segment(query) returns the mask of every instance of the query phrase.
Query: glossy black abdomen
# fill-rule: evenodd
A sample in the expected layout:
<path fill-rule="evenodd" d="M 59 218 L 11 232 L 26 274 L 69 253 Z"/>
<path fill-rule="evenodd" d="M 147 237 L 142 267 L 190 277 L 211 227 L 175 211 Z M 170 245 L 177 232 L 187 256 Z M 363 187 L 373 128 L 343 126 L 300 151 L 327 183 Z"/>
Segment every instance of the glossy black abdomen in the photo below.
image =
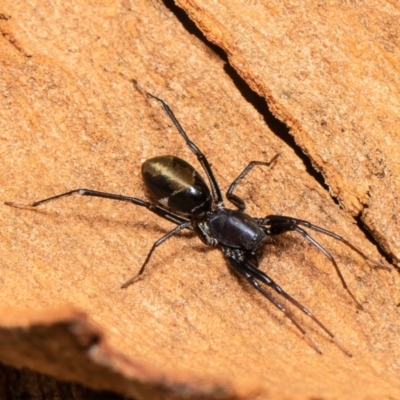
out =
<path fill-rule="evenodd" d="M 207 185 L 199 173 L 187 162 L 175 156 L 160 156 L 145 161 L 142 166 L 142 176 L 147 189 L 154 198 L 164 206 L 177 213 L 194 217 L 204 217 L 205 213 L 211 210 L 212 200 L 209 189 Z"/>

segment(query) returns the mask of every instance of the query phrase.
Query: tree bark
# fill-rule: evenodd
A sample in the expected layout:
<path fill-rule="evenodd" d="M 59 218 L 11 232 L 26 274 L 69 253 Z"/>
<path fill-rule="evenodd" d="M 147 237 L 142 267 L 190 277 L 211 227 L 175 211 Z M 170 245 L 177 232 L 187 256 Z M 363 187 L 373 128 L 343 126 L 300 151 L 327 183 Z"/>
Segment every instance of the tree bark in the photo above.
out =
<path fill-rule="evenodd" d="M 283 234 L 264 248 L 260 268 L 327 325 L 354 357 L 347 357 L 312 320 L 281 299 L 324 353 L 319 356 L 283 314 L 247 284 L 239 281 L 229 270 L 219 250 L 205 247 L 193 233 L 183 231 L 156 249 L 142 280 L 122 291 L 121 284 L 137 273 L 153 243 L 174 225 L 130 204 L 95 198 L 73 196 L 30 210 L 0 206 L 2 252 L 1 263 L 0 363 L 48 374 L 60 380 L 79 382 L 96 390 L 106 390 L 140 399 L 336 399 L 399 398 L 399 278 L 396 268 L 400 257 L 397 219 L 399 184 L 399 80 L 398 11 L 393 4 L 382 3 L 279 3 L 244 2 L 176 1 L 185 13 L 171 2 L 138 1 L 43 3 L 4 0 L 0 6 L 0 70 L 1 200 L 29 203 L 80 187 L 147 199 L 140 172 L 143 160 L 169 153 L 189 161 L 203 175 L 201 167 L 157 102 L 145 97 L 147 91 L 167 101 L 185 130 L 210 161 L 223 192 L 251 160 L 269 161 L 276 153 L 281 154 L 273 168 L 255 167 L 236 191 L 246 202 L 249 215 L 260 217 L 275 213 L 304 219 L 342 235 L 371 258 L 391 267 L 391 272 L 373 267 L 339 241 L 311 233 L 334 257 L 354 295 L 365 309 L 360 312 L 342 286 L 330 260 L 299 235 Z"/>

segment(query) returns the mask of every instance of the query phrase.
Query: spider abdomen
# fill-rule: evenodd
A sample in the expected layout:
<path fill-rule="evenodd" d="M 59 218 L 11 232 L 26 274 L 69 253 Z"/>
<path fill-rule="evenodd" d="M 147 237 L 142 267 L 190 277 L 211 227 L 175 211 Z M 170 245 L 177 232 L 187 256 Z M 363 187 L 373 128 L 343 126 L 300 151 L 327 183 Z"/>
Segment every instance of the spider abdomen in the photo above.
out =
<path fill-rule="evenodd" d="M 151 196 L 164 206 L 173 211 L 183 215 L 195 217 L 203 217 L 205 213 L 211 210 L 212 200 L 209 188 L 199 173 L 187 162 L 175 156 L 166 155 L 152 158 L 145 161 L 142 165 L 142 174 L 144 182 Z"/>
<path fill-rule="evenodd" d="M 240 248 L 253 251 L 265 242 L 266 235 L 261 227 L 247 214 L 239 210 L 233 210 L 225 208 L 220 208 L 211 214 L 209 218 L 209 226 L 211 234 L 223 245 L 234 248 Z"/>

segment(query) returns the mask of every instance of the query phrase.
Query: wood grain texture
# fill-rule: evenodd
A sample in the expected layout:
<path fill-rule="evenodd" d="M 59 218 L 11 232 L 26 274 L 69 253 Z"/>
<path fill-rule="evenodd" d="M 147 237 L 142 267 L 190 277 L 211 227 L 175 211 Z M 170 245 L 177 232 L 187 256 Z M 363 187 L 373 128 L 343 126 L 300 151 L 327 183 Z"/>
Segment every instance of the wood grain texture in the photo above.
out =
<path fill-rule="evenodd" d="M 199 165 L 157 103 L 146 98 L 143 89 L 167 100 L 185 129 L 210 160 L 224 192 L 250 160 L 268 160 L 280 152 L 280 159 L 272 169 L 256 168 L 238 189 L 252 215 L 284 214 L 306 219 L 345 236 L 374 259 L 381 259 L 377 249 L 365 237 L 352 216 L 359 214 L 388 254 L 397 259 L 397 162 L 397 53 L 395 29 L 383 17 L 395 14 L 377 6 L 381 15 L 341 5 L 301 8 L 284 3 L 264 5 L 260 2 L 228 3 L 178 2 L 209 39 L 225 50 L 231 63 L 250 87 L 267 99 L 270 110 L 290 127 L 297 143 L 308 154 L 344 207 L 340 208 L 308 172 L 295 151 L 266 127 L 267 109 L 258 111 L 241 94 L 222 60 L 196 36 L 188 32 L 166 5 L 158 1 L 74 1 L 57 4 L 3 0 L 0 9 L 0 98 L 1 201 L 32 201 L 81 187 L 145 198 L 140 172 L 141 162 L 156 155 L 173 154 Z M 297 235 L 284 235 L 266 247 L 261 268 L 324 321 L 355 356 L 348 359 L 309 319 L 292 310 L 325 354 L 317 355 L 278 310 L 230 273 L 219 250 L 205 248 L 191 233 L 182 233 L 157 249 L 143 280 L 123 291 L 119 286 L 139 269 L 153 242 L 172 228 L 170 223 L 131 205 L 99 199 L 73 197 L 49 204 L 35 211 L 0 207 L 2 252 L 0 269 L 1 303 L 5 308 L 0 314 L 0 362 L 26 367 L 64 379 L 81 382 L 94 388 L 112 390 L 141 399 L 311 399 L 399 398 L 399 279 L 396 271 L 373 270 L 340 243 L 317 236 L 336 258 L 350 287 L 366 310 L 357 312 L 328 260 Z M 82 337 L 90 337 L 95 330 L 97 340 L 78 346 Z M 59 356 L 58 349 L 71 353 L 69 357 Z M 40 336 L 54 345 L 40 344 Z M 69 327 L 81 326 L 79 333 Z"/>

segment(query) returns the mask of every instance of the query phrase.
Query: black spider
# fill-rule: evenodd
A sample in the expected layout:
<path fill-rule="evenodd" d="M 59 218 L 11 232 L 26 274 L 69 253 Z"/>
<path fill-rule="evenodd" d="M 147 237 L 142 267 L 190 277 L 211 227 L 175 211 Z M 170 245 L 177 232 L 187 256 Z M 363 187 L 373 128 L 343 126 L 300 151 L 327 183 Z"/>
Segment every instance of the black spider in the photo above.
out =
<path fill-rule="evenodd" d="M 333 256 L 308 234 L 303 227 L 322 233 L 342 242 L 366 260 L 384 268 L 386 268 L 368 258 L 365 254 L 339 235 L 305 221 L 288 216 L 270 215 L 264 218 L 256 218 L 244 213 L 245 203 L 242 199 L 233 193 L 239 183 L 255 165 L 269 166 L 277 160 L 279 154 L 275 155 L 269 162 L 255 161 L 250 162 L 229 187 L 225 197 L 239 209 L 229 209 L 225 207 L 219 186 L 207 158 L 188 137 L 168 105 L 162 100 L 150 94 L 146 95 L 160 102 L 164 110 L 176 127 L 190 149 L 196 156 L 208 178 L 211 191 L 202 177 L 189 163 L 175 156 L 161 156 L 145 161 L 142 166 L 142 173 L 144 182 L 151 195 L 157 202 L 156 204 L 137 198 L 85 189 L 77 189 L 29 204 L 6 202 L 6 205 L 18 207 L 36 207 L 47 202 L 75 194 L 98 197 L 128 202 L 145 207 L 157 215 L 174 223 L 177 226 L 154 243 L 138 273 L 122 285 L 123 289 L 136 281 L 142 276 L 154 250 L 172 236 L 184 229 L 193 230 L 206 245 L 220 247 L 231 269 L 240 277 L 245 279 L 288 317 L 308 342 L 318 353 L 323 354 L 289 310 L 267 292 L 261 284 L 267 285 L 309 317 L 326 332 L 334 343 L 348 356 L 353 356 L 312 313 L 286 292 L 265 273 L 258 268 L 257 254 L 266 243 L 267 237 L 281 234 L 290 231 L 296 231 L 325 255 L 332 263 L 344 287 L 359 309 L 363 309 L 348 287 Z"/>

